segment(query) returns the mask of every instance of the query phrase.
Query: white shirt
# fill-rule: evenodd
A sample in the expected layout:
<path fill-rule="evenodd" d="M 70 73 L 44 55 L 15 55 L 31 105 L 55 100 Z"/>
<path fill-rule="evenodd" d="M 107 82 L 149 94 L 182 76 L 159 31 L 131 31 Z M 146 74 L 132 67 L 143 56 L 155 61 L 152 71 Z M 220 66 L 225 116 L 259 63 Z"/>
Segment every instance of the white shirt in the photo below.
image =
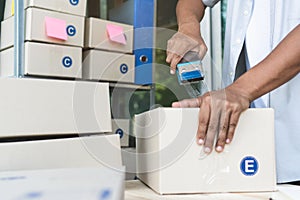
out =
<path fill-rule="evenodd" d="M 235 68 L 237 64 L 240 53 L 245 42 L 249 69 L 266 57 L 290 31 L 298 25 L 300 21 L 300 0 L 228 0 L 224 51 L 223 70 L 223 79 L 224 87 L 232 83 L 234 78 Z M 278 183 L 300 180 L 300 82 L 300 74 L 292 79 L 292 80 L 259 99 L 255 103 L 255 107 L 270 107 L 274 108 L 275 112 L 276 163 L 277 167 L 277 181 Z M 212 6 L 218 2 L 218 0 L 201 0 L 208 6 Z"/>

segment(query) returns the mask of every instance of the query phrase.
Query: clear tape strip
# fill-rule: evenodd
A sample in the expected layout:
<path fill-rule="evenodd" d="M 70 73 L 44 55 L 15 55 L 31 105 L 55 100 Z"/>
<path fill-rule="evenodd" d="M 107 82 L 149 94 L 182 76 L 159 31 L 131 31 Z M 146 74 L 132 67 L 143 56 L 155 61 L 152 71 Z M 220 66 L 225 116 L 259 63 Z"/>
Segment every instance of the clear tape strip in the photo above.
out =
<path fill-rule="evenodd" d="M 206 92 L 208 91 L 208 87 L 206 83 L 203 81 L 199 81 L 197 82 L 191 83 L 187 83 L 183 84 L 184 87 L 188 94 L 191 98 L 197 98 L 197 97 L 202 95 Z"/>

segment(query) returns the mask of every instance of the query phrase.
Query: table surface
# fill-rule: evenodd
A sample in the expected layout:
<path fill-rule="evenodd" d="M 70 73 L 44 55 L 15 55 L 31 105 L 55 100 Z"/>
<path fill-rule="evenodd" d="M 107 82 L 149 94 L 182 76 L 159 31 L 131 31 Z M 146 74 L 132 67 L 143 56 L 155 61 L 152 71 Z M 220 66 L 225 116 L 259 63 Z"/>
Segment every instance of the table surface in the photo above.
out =
<path fill-rule="evenodd" d="M 284 185 L 278 185 L 277 187 L 278 191 L 274 192 L 246 193 L 228 193 L 206 194 L 202 194 L 180 195 L 160 195 L 156 193 L 144 184 L 137 180 L 132 181 L 126 181 L 125 188 L 125 200 L 183 200 L 181 199 L 187 200 L 191 200 L 195 199 L 200 200 L 255 200 L 296 200 L 300 199 L 300 186 Z"/>

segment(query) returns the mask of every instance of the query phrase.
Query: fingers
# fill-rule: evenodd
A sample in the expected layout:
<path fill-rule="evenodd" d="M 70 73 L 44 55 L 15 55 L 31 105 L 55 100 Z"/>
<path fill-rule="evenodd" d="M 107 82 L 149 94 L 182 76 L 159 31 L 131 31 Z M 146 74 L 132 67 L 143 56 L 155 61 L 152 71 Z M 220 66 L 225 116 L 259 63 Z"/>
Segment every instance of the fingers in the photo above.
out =
<path fill-rule="evenodd" d="M 207 136 L 206 134 L 208 130 L 208 126 L 210 119 L 210 113 L 211 115 L 210 107 L 208 106 L 202 106 L 199 115 L 199 123 L 197 133 L 197 143 L 200 145 L 205 145 L 204 151 L 205 153 L 209 153 L 211 152 L 211 148 L 210 143 L 211 143 L 210 138 L 205 137 Z M 206 114 L 203 114 L 204 113 Z"/>
<path fill-rule="evenodd" d="M 166 62 L 171 64 L 170 65 L 170 72 L 171 74 L 175 74 L 176 67 L 183 57 L 188 51 L 194 51 L 198 52 L 201 59 L 203 59 L 203 58 L 207 51 L 207 49 L 206 45 L 203 40 L 198 33 L 191 36 L 178 32 L 174 34 L 170 40 L 168 40 L 167 47 L 167 55 Z"/>
<path fill-rule="evenodd" d="M 178 63 L 179 63 L 182 58 L 182 57 L 176 54 L 169 51 L 167 51 L 167 55 L 166 60 L 167 63 L 170 63 L 170 74 L 175 74 L 176 67 Z"/>
<path fill-rule="evenodd" d="M 204 146 L 204 152 L 208 154 L 212 152 L 213 148 L 218 152 L 222 152 L 224 149 L 226 144 L 230 144 L 233 139 L 234 135 L 238 122 L 241 113 L 249 107 L 249 100 L 235 92 L 225 89 L 226 90 L 221 90 L 209 92 L 205 93 L 204 95 L 197 98 L 192 99 L 188 99 L 173 103 L 172 107 L 182 108 L 195 107 L 200 107 L 199 118 L 196 140 L 198 144 Z"/>
<path fill-rule="evenodd" d="M 219 133 L 216 145 L 216 151 L 218 152 L 222 152 L 224 149 L 226 142 L 226 141 L 228 138 L 229 123 L 230 119 L 231 112 L 225 112 L 221 113 L 221 116 L 219 129 Z"/>
<path fill-rule="evenodd" d="M 212 152 L 213 148 L 218 152 L 222 152 L 224 149 L 226 144 L 228 144 L 232 141 L 239 117 L 241 112 L 235 104 L 228 102 L 228 94 L 226 97 L 224 91 L 218 91 L 207 93 L 201 97 L 202 100 L 200 106 L 199 124 L 197 132 L 197 143 L 204 146 L 204 152 L 208 154 Z"/>
<path fill-rule="evenodd" d="M 171 60 L 170 67 L 171 68 L 170 71 L 171 74 L 175 74 L 175 71 L 178 63 L 181 61 L 182 57 L 183 56 L 176 55 L 172 57 L 174 58 Z"/>
<path fill-rule="evenodd" d="M 219 134 L 218 139 L 216 145 L 216 151 L 218 152 L 222 152 L 224 149 L 225 144 L 230 144 L 234 136 L 234 135 L 237 125 L 240 116 L 240 112 L 230 112 L 225 114 L 224 115 L 222 121 L 221 119 Z"/>
<path fill-rule="evenodd" d="M 181 34 L 177 33 L 168 41 L 167 48 L 167 55 L 166 62 L 169 63 L 170 63 L 170 72 L 171 74 L 175 74 L 176 67 L 177 65 L 180 61 L 185 53 L 186 51 L 187 53 L 188 49 L 182 48 L 180 48 L 180 35 Z"/>
<path fill-rule="evenodd" d="M 166 62 L 169 63 L 172 61 L 174 54 L 168 51 L 167 52 Z"/>
<path fill-rule="evenodd" d="M 230 116 L 229 129 L 228 127 L 228 132 L 226 140 L 226 143 L 229 144 L 232 140 L 237 126 L 238 122 L 241 112 L 235 112 Z"/>
<path fill-rule="evenodd" d="M 169 63 L 170 63 L 170 74 L 173 74 L 171 75 L 175 74 L 176 69 L 177 65 L 180 61 L 182 58 L 183 57 L 174 53 L 168 52 L 167 51 L 167 55 L 166 62 Z"/>
<path fill-rule="evenodd" d="M 177 68 L 177 64 L 182 60 L 183 56 L 186 52 L 184 54 L 180 55 L 173 53 L 172 53 L 168 51 L 167 54 L 166 62 L 169 63 L 170 63 L 170 74 L 175 74 L 176 68 Z M 198 53 L 201 60 L 202 60 L 205 55 L 207 50 L 202 50 Z M 202 44 L 201 46 L 203 46 Z"/>

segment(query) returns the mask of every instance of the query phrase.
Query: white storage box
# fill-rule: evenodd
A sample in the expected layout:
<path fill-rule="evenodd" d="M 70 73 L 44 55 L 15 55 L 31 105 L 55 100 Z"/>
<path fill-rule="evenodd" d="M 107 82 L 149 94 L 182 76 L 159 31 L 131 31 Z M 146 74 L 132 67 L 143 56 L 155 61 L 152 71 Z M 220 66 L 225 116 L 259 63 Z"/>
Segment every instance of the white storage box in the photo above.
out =
<path fill-rule="evenodd" d="M 242 113 L 232 143 L 226 146 L 223 153 L 218 153 L 214 151 L 209 155 L 204 154 L 202 148 L 196 144 L 196 135 L 198 124 L 198 115 L 199 109 L 195 108 L 180 109 L 172 108 L 159 108 L 136 116 L 135 121 L 137 140 L 137 170 L 139 179 L 145 183 L 160 194 L 201 193 L 224 192 L 247 192 L 274 191 L 276 184 L 274 141 L 274 111 L 271 109 L 250 109 Z"/>
<path fill-rule="evenodd" d="M 32 7 L 41 8 L 54 11 L 71 14 L 74 15 L 85 16 L 86 10 L 86 6 L 87 0 L 48 0 L 50 1 L 42 0 L 24 0 L 24 8 Z M 16 1 L 17 0 L 6 0 L 4 16 L 4 19 L 6 19 L 13 15 L 14 15 L 14 5 Z"/>
<path fill-rule="evenodd" d="M 135 59 L 134 55 L 122 54 L 120 53 L 108 52 L 97 50 L 89 50 L 84 52 L 83 67 L 83 79 L 111 81 L 118 82 L 134 83 Z"/>
<path fill-rule="evenodd" d="M 123 164 L 126 168 L 126 180 L 136 180 L 136 148 L 130 147 L 128 148 L 122 148 L 121 151 L 122 158 Z"/>
<path fill-rule="evenodd" d="M 12 47 L 14 44 L 14 17 L 11 17 L 1 22 L 1 26 L 0 43 L 0 50 L 4 50 L 4 49 Z"/>
<path fill-rule="evenodd" d="M 0 137 L 15 137 L 24 136 L 70 134 L 101 133 L 111 132 L 111 117 L 109 95 L 109 87 L 108 83 L 97 83 L 78 81 L 72 81 L 20 78 L 22 79 L 8 78 L 0 78 L 0 119 L 1 123 L 0 130 Z"/>
<path fill-rule="evenodd" d="M 83 47 L 84 37 L 84 17 L 70 15 L 36 8 L 28 8 L 25 12 L 26 17 L 25 22 L 25 41 L 35 41 L 51 43 L 69 45 Z M 1 32 L 1 49 L 5 49 L 14 45 L 14 17 L 11 17 L 1 22 L 2 27 Z"/>
<path fill-rule="evenodd" d="M 129 131 L 130 121 L 126 119 L 113 119 L 112 122 L 112 133 L 114 134 L 118 134 L 120 137 L 120 142 L 122 147 L 128 147 L 129 145 Z"/>
<path fill-rule="evenodd" d="M 87 18 L 86 21 L 85 44 L 85 48 L 93 48 L 103 50 L 107 50 L 128 53 L 133 53 L 133 26 L 114 22 L 101 19 L 93 18 Z"/>
<path fill-rule="evenodd" d="M 29 170 L 44 169 L 67 168 L 99 167 L 121 168 L 122 164 L 120 144 L 119 138 L 115 135 L 104 135 L 102 136 L 89 136 L 65 139 L 54 139 L 30 141 L 0 143 L 0 171 L 17 170 Z"/>
<path fill-rule="evenodd" d="M 2 51 L 0 51 L 0 77 L 6 77 L 14 75 L 14 48 L 10 48 Z"/>
<path fill-rule="evenodd" d="M 82 49 L 78 47 L 73 47 L 58 45 L 47 44 L 31 42 L 25 42 L 25 56 L 24 71 L 24 75 L 29 75 L 46 76 L 57 77 L 80 78 L 82 77 Z M 10 48 L 1 52 L 1 58 L 0 64 L 1 62 L 0 74 L 2 77 L 9 76 L 13 76 L 14 64 L 14 48 Z"/>

